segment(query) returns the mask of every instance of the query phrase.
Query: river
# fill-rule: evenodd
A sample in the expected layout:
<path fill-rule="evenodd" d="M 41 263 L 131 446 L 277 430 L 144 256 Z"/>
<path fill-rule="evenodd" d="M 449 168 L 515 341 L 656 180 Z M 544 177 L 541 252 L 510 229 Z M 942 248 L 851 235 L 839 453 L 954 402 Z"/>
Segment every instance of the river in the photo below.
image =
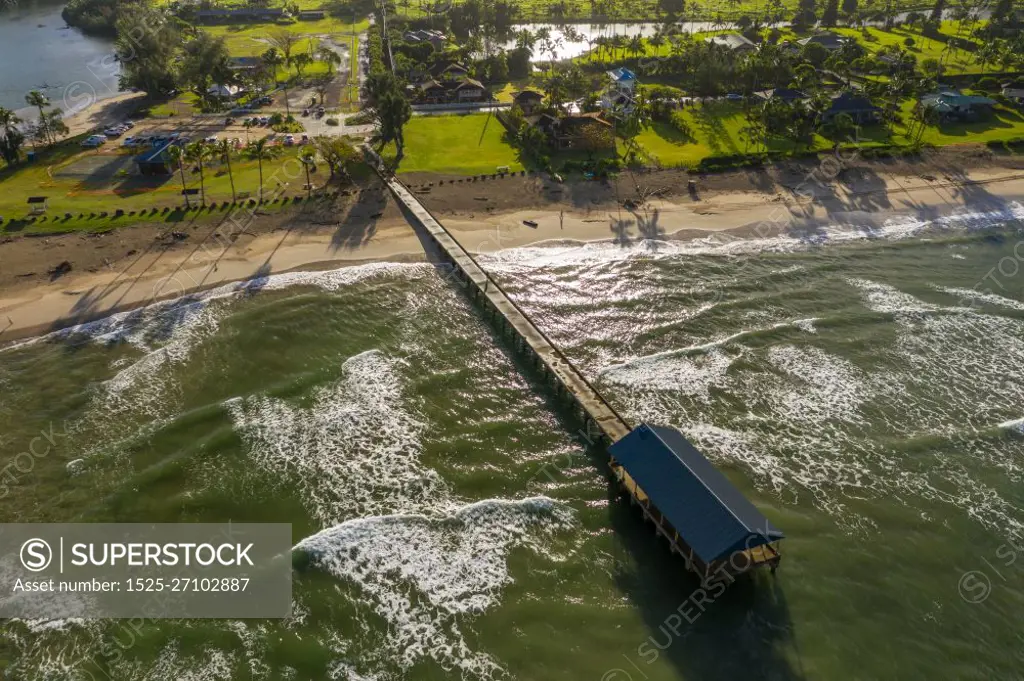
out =
<path fill-rule="evenodd" d="M 31 90 L 41 90 L 53 104 L 71 113 L 97 100 L 117 94 L 119 66 L 115 60 L 113 44 L 108 40 L 84 35 L 79 30 L 67 27 L 60 14 L 64 3 L 41 0 L 5 0 L 0 0 L 0 62 L 3 66 L 0 78 L 0 105 L 31 117 L 35 109 L 26 109 L 25 96 Z"/>

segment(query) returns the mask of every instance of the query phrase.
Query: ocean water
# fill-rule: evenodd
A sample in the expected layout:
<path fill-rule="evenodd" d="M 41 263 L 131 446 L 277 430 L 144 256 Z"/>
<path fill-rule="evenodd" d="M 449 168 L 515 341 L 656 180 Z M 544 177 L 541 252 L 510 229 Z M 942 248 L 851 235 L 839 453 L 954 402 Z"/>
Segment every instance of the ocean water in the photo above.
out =
<path fill-rule="evenodd" d="M 288 620 L 20 621 L 0 622 L 0 670 L 10 680 L 491 679 L 628 681 L 729 679 L 1024 679 L 1024 554 L 1024 212 L 1015 204 L 1000 214 L 950 221 L 890 223 L 883 232 L 827 232 L 810 239 L 726 240 L 523 248 L 485 256 L 482 262 L 629 419 L 679 426 L 787 536 L 779 573 L 738 582 L 712 602 L 696 594 L 697 584 L 610 486 L 600 460 L 577 441 L 571 421 L 468 301 L 429 264 L 379 264 L 272 277 L 116 317 L 0 351 L 0 467 L 19 460 L 0 502 L 5 521 L 283 521 L 292 523 L 295 545 L 315 559 L 295 576 L 293 615 Z M 45 456 L 18 457 L 40 433 L 54 443 Z"/>

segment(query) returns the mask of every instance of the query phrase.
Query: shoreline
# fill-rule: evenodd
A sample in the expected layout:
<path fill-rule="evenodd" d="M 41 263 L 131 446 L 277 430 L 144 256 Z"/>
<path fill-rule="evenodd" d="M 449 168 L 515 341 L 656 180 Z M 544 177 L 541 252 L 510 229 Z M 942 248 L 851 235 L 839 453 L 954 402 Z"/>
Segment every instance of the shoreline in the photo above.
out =
<path fill-rule="evenodd" d="M 196 225 L 186 242 L 166 241 L 166 226 L 128 227 L 103 234 L 23 238 L 0 244 L 0 262 L 25 262 L 25 257 L 4 258 L 14 246 L 45 261 L 74 260 L 76 249 L 99 259 L 107 247 L 128 254 L 102 260 L 102 265 L 41 282 L 36 272 L 9 274 L 0 287 L 0 347 L 164 301 L 269 276 L 301 271 L 322 271 L 377 262 L 421 262 L 429 259 L 420 236 L 404 219 L 388 195 L 383 199 L 388 208 L 381 214 L 378 196 L 354 209 L 339 224 L 314 221 L 304 214 L 269 217 L 282 223 L 225 241 L 214 224 Z M 524 247 L 580 246 L 599 243 L 626 249 L 645 239 L 674 242 L 714 239 L 722 243 L 784 236 L 809 245 L 835 243 L 837 238 L 866 239 L 898 235 L 906 226 L 935 224 L 957 230 L 957 221 L 1016 219 L 1024 198 L 1024 173 L 1014 168 L 984 168 L 973 171 L 965 181 L 947 183 L 896 176 L 882 186 L 866 190 L 854 185 L 843 191 L 827 184 L 804 196 L 762 192 L 725 192 L 697 200 L 657 199 L 632 212 L 616 204 L 518 207 L 482 215 L 438 212 L 438 216 L 467 250 L 477 255 Z M 522 224 L 528 219 L 537 223 L 536 228 Z M 1018 211 L 1000 218 L 998 211 Z M 432 210 L 431 197 L 423 199 Z"/>

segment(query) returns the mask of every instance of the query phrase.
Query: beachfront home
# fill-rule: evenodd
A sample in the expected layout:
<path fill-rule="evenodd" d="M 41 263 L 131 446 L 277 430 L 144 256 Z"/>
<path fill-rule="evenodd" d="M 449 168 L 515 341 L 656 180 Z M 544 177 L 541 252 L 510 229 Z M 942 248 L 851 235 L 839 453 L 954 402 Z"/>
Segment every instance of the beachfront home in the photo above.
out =
<path fill-rule="evenodd" d="M 861 94 L 850 91 L 846 91 L 832 98 L 829 108 L 822 115 L 823 122 L 828 122 L 840 114 L 844 113 L 850 116 L 854 123 L 861 125 L 877 123 L 881 113 L 881 108 L 874 105 L 869 98 Z"/>
<path fill-rule="evenodd" d="M 979 120 L 990 115 L 996 102 L 989 97 L 974 95 L 966 95 L 954 89 L 946 89 L 920 97 L 918 104 L 921 108 L 932 111 L 936 114 L 941 122 L 967 122 Z"/>
<path fill-rule="evenodd" d="M 600 112 L 572 114 L 560 117 L 549 114 L 527 117 L 527 123 L 540 129 L 547 137 L 551 147 L 556 150 L 571 149 L 591 151 L 615 149 L 614 130 L 612 124 L 603 119 Z"/>
<path fill-rule="evenodd" d="M 744 54 L 756 51 L 757 47 L 754 42 L 742 35 L 735 33 L 726 33 L 705 38 L 705 42 L 725 48 L 740 54 Z"/>

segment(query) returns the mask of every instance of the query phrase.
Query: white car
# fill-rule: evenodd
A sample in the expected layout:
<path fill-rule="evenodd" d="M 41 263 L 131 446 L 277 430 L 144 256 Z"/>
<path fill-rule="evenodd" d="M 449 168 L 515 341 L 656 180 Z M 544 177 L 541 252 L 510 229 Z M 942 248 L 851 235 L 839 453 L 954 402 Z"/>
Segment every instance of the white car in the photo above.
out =
<path fill-rule="evenodd" d="M 106 137 L 99 135 L 92 135 L 87 138 L 81 142 L 81 146 L 86 147 L 98 147 L 106 143 Z"/>
<path fill-rule="evenodd" d="M 214 135 L 212 135 L 205 138 L 204 142 L 213 144 L 217 142 L 218 138 Z"/>

